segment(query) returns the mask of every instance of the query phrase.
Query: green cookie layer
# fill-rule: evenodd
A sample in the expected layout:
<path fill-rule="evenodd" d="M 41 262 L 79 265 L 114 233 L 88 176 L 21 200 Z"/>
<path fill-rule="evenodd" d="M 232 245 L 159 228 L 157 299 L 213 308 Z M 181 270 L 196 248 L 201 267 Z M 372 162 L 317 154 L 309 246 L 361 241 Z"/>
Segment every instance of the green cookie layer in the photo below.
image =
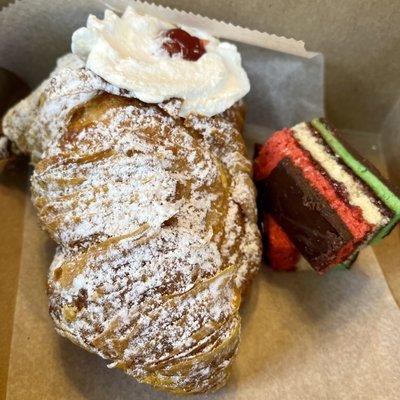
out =
<path fill-rule="evenodd" d="M 387 235 L 400 220 L 400 199 L 375 175 L 350 153 L 330 130 L 325 125 L 320 119 L 314 119 L 310 122 L 318 131 L 325 141 L 335 154 L 339 155 L 342 160 L 353 172 L 356 175 L 369 186 L 376 195 L 394 214 L 390 222 L 383 227 L 371 238 L 370 243 L 374 243 Z"/>

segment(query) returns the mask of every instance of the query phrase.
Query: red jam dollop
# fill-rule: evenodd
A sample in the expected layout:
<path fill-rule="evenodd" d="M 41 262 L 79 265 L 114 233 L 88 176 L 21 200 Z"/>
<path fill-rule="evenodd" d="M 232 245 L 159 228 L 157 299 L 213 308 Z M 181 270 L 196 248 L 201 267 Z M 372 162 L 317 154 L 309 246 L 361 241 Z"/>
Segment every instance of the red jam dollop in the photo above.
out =
<path fill-rule="evenodd" d="M 165 32 L 165 39 L 162 46 L 169 54 L 171 56 L 175 54 L 181 54 L 183 59 L 191 61 L 196 61 L 206 52 L 205 47 L 205 41 L 191 35 L 187 32 L 179 28 L 174 28 L 176 29 L 171 29 Z"/>

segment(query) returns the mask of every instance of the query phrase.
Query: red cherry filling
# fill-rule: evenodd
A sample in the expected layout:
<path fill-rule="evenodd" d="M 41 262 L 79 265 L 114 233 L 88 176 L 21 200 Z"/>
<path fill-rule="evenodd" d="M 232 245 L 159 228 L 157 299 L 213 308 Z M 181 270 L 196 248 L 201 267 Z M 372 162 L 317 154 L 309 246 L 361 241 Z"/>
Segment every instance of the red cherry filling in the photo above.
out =
<path fill-rule="evenodd" d="M 181 54 L 183 59 L 192 61 L 196 61 L 206 52 L 205 47 L 205 41 L 191 35 L 187 32 L 179 28 L 174 28 L 176 29 L 171 29 L 165 32 L 165 39 L 162 45 L 164 49 L 168 52 L 171 57 L 174 54 Z"/>

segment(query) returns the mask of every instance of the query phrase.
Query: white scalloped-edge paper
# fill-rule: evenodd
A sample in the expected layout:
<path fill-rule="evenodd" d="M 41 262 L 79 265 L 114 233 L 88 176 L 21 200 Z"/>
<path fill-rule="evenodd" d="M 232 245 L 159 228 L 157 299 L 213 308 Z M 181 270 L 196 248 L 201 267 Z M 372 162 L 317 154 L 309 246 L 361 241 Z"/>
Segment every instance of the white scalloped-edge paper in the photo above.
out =
<path fill-rule="evenodd" d="M 316 55 L 316 53 L 305 50 L 305 43 L 294 39 L 249 29 L 229 23 L 213 19 L 189 12 L 178 10 L 174 8 L 165 7 L 146 2 L 131 0 L 103 0 L 106 7 L 120 13 L 124 11 L 127 6 L 133 6 L 140 12 L 155 16 L 161 19 L 167 20 L 177 24 L 189 26 L 205 31 L 216 37 L 248 44 L 301 57 L 310 58 Z"/>

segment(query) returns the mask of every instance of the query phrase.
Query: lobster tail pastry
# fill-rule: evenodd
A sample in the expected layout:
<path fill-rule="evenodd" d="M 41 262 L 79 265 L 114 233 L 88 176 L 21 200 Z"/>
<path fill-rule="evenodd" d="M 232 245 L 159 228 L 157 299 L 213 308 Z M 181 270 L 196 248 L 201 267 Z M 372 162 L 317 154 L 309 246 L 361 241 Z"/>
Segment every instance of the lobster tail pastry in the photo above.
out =
<path fill-rule="evenodd" d="M 256 221 L 255 192 L 251 179 L 251 162 L 247 159 L 241 131 L 244 115 L 243 105 L 237 103 L 224 113 L 210 117 L 191 115 L 184 119 L 178 115 L 182 101 L 175 99 L 158 104 L 145 103 L 112 86 L 81 65 L 74 55 L 60 60 L 58 69 L 34 93 L 10 110 L 4 121 L 4 132 L 24 153 L 31 154 L 35 167 L 32 179 L 32 196 L 42 226 L 59 245 L 48 276 L 49 309 L 58 332 L 80 346 L 105 358 L 111 367 L 119 367 L 138 380 L 175 393 L 198 393 L 216 389 L 225 383 L 238 346 L 240 331 L 239 307 L 243 290 L 247 287 L 258 267 L 260 256 L 260 240 Z"/>

